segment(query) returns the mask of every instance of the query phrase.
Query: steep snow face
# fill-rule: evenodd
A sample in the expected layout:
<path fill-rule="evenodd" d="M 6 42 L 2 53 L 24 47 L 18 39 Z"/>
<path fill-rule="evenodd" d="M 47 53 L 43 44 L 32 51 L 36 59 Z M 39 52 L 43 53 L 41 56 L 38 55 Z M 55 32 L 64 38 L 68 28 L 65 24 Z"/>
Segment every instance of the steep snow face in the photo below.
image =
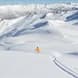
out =
<path fill-rule="evenodd" d="M 1 14 L 0 27 L 0 49 L 3 50 L 12 50 L 21 51 L 30 52 L 34 52 L 34 50 L 36 46 L 40 46 L 41 48 L 42 53 L 51 53 L 52 50 L 58 52 L 56 51 L 63 52 L 67 52 L 78 51 L 78 35 L 77 26 L 74 25 L 69 22 L 73 19 L 74 21 L 77 17 L 77 6 L 73 5 L 69 6 L 71 4 L 63 4 L 59 5 L 58 3 L 58 6 L 54 7 L 55 5 L 23 5 L 17 5 L 9 6 L 11 5 L 5 6 L 0 6 L 0 9 L 3 8 L 1 12 L 3 12 L 3 15 Z M 12 12 L 10 12 L 8 16 L 8 13 L 10 11 Z M 6 9 L 7 10 L 9 11 L 7 13 Z M 65 21 L 67 20 L 71 20 L 69 21 Z M 4 11 L 6 11 L 6 14 L 5 13 Z M 29 8 L 32 7 L 31 9 Z M 12 14 L 13 12 L 13 16 Z M 14 17 L 11 17 L 12 16 Z"/>
<path fill-rule="evenodd" d="M 76 20 L 78 19 L 78 12 L 75 13 L 71 15 L 66 18 L 67 20 L 65 21 L 69 21 Z"/>
<path fill-rule="evenodd" d="M 78 17 L 77 13 L 78 15 L 77 9 L 78 11 L 78 5 L 76 4 L 53 4 L 51 5 L 14 5 L 0 6 L 0 75 L 1 73 L 0 77 L 3 78 L 44 78 L 72 78 L 70 77 L 78 78 L 78 72 L 77 68 L 78 66 L 77 62 L 77 58 L 73 58 L 78 56 L 78 26 L 77 26 L 73 23 L 78 21 L 77 17 Z M 38 54 L 35 49 L 36 49 L 37 45 L 40 49 L 40 53 Z M 65 72 L 67 73 L 64 73 Z"/>
<path fill-rule="evenodd" d="M 71 14 L 67 16 L 65 21 L 68 22 L 73 25 L 78 25 L 78 11 L 76 11 Z"/>

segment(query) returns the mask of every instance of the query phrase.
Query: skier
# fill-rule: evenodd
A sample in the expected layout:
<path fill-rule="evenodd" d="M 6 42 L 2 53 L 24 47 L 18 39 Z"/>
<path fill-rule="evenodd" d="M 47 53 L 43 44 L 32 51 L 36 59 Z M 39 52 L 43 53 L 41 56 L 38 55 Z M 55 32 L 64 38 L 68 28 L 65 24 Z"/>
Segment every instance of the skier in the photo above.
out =
<path fill-rule="evenodd" d="M 40 48 L 37 46 L 35 49 L 36 52 L 39 53 L 40 53 Z"/>

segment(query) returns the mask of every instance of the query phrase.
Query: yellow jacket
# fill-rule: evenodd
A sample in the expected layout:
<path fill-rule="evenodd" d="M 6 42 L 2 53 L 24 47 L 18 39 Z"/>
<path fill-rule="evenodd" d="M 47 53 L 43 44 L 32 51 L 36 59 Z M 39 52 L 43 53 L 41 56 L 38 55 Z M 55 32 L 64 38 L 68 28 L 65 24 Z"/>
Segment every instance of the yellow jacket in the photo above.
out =
<path fill-rule="evenodd" d="M 35 51 L 38 53 L 40 53 L 40 48 L 38 47 L 36 47 Z"/>

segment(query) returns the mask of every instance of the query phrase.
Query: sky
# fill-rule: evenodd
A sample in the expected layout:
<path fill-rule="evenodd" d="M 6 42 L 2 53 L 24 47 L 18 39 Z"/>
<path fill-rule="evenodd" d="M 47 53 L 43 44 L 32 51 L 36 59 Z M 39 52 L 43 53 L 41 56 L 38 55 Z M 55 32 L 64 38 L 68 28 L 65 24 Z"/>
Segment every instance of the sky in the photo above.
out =
<path fill-rule="evenodd" d="M 26 4 L 35 3 L 33 4 L 39 3 L 37 4 L 41 3 L 39 4 L 43 3 L 47 3 L 45 4 L 50 3 L 61 3 L 74 2 L 74 3 L 78 2 L 78 0 L 0 0 L 0 4 Z"/>

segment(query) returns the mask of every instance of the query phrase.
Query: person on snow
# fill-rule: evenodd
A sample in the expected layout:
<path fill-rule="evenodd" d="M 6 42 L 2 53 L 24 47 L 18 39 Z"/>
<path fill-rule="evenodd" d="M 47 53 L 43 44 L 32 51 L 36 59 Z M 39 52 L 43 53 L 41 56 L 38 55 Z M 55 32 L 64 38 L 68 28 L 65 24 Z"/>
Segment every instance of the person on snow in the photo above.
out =
<path fill-rule="evenodd" d="M 35 50 L 37 53 L 40 53 L 40 48 L 37 46 Z"/>

